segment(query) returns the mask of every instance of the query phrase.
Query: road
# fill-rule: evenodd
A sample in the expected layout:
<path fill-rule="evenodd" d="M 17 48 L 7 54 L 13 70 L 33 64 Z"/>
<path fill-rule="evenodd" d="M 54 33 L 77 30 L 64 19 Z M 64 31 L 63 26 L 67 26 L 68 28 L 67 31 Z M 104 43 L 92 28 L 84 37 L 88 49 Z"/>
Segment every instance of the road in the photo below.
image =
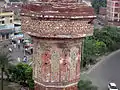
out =
<path fill-rule="evenodd" d="M 98 24 L 99 20 L 95 19 L 93 23 L 94 23 L 94 28 L 96 29 L 100 29 L 104 27 L 104 26 Z"/>
<path fill-rule="evenodd" d="M 24 56 L 24 49 L 21 43 L 20 48 L 21 49 L 15 48 L 13 48 L 13 45 L 9 44 L 11 42 L 9 41 L 4 41 L 4 42 L 0 42 L 1 43 L 0 46 L 1 47 L 3 47 L 3 45 L 8 44 L 8 46 L 5 48 L 4 49 L 7 53 L 8 51 L 9 50 L 7 49 L 12 48 L 13 51 L 10 53 L 11 57 L 13 60 L 12 62 L 15 64 L 19 63 L 17 59 L 19 57 L 21 61 L 23 60 Z M 25 54 L 28 58 L 29 60 L 31 57 L 31 55 Z M 4 43 L 5 43 L 6 44 L 4 44 Z M 29 62 L 28 61 L 28 63 L 29 63 Z"/>
<path fill-rule="evenodd" d="M 18 63 L 17 58 L 20 57 L 21 61 L 22 61 L 24 57 L 24 53 L 22 45 L 20 49 L 16 48 L 14 49 L 12 45 L 8 46 L 11 48 L 12 48 L 13 52 L 12 50 L 11 56 L 14 61 L 12 62 L 15 64 L 17 64 Z"/>
<path fill-rule="evenodd" d="M 89 78 L 92 80 L 93 84 L 98 86 L 99 88 L 99 90 L 107 90 L 107 86 L 109 82 L 115 82 L 118 88 L 120 88 L 120 50 L 119 50 L 115 52 L 110 54 L 111 55 L 106 56 L 103 61 L 100 62 L 100 64 L 98 64 L 95 68 L 91 69 L 89 73 L 88 74 Z"/>

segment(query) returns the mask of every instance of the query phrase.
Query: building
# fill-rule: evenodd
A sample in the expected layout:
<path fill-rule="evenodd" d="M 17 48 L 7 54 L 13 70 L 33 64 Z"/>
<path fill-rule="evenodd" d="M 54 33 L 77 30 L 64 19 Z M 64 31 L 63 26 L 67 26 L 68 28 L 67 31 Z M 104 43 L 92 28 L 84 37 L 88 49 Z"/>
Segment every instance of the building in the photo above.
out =
<path fill-rule="evenodd" d="M 34 45 L 33 48 L 33 77 L 35 84 L 35 90 L 77 90 L 77 84 L 80 79 L 80 65 L 82 49 L 82 44 L 84 37 L 90 36 L 93 35 L 93 28 L 92 22 L 95 17 L 93 8 L 83 3 L 59 3 L 41 2 L 31 3 L 22 6 L 21 17 L 21 23 L 23 32 L 30 35 L 32 37 Z"/>
<path fill-rule="evenodd" d="M 5 1 L 4 0 L 0 0 L 0 6 L 4 5 L 5 3 Z"/>
<path fill-rule="evenodd" d="M 120 21 L 120 0 L 107 0 L 107 17 L 109 21 Z"/>
<path fill-rule="evenodd" d="M 0 9 L 0 41 L 2 41 L 10 38 L 10 37 L 14 32 L 14 23 L 13 25 L 14 19 L 14 12 L 9 10 L 6 9 L 8 8 L 3 7 L 1 8 Z"/>
<path fill-rule="evenodd" d="M 1 0 L 0 3 L 1 4 L 0 7 L 1 7 L 0 10 L 0 40 L 3 41 L 5 39 L 13 38 L 11 39 L 22 38 L 23 36 L 23 35 L 21 31 L 21 26 L 20 17 L 20 13 L 21 7 L 23 3 L 21 2 L 9 2 L 9 0 Z"/>
<path fill-rule="evenodd" d="M 99 15 L 97 15 L 97 21 L 99 25 L 104 26 L 108 24 L 108 21 L 106 19 L 106 7 L 100 7 L 99 10 Z"/>
<path fill-rule="evenodd" d="M 6 3 L 10 3 L 10 1 L 9 0 L 5 0 Z"/>
<path fill-rule="evenodd" d="M 12 3 L 8 3 L 7 6 L 8 9 L 14 11 L 14 20 L 17 21 L 15 20 L 20 21 L 20 15 L 21 7 L 23 3 L 21 2 L 10 2 Z"/>
<path fill-rule="evenodd" d="M 117 22 L 119 26 L 120 24 L 120 0 L 107 0 L 107 17 L 108 23 L 112 25 L 113 24 L 115 24 L 116 26 Z"/>

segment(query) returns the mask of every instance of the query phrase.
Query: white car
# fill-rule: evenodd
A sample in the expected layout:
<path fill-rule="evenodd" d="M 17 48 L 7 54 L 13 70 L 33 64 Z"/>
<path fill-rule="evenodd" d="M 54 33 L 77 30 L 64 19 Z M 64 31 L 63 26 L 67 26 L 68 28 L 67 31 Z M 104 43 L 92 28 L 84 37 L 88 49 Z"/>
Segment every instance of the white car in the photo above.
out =
<path fill-rule="evenodd" d="M 118 88 L 117 88 L 115 83 L 109 83 L 108 86 L 108 90 L 118 90 Z"/>

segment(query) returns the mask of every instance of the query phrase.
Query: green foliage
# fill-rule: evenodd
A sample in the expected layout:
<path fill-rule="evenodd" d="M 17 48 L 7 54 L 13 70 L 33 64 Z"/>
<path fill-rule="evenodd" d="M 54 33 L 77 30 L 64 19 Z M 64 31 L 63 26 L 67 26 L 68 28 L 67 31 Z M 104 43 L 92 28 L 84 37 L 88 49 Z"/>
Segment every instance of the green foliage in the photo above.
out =
<path fill-rule="evenodd" d="M 15 67 L 10 70 L 11 76 L 12 81 L 13 81 L 25 84 L 26 83 L 29 88 L 32 89 L 34 88 L 34 82 L 32 78 L 32 67 L 27 64 L 21 63 L 19 63 L 19 64 L 15 66 Z"/>
<path fill-rule="evenodd" d="M 5 73 L 8 78 L 8 80 L 11 80 L 19 83 L 26 84 L 27 84 L 28 87 L 32 90 L 33 90 L 34 86 L 34 82 L 32 78 L 32 67 L 27 64 L 19 63 L 19 64 L 15 66 L 9 63 L 11 60 L 12 62 L 11 55 L 10 57 L 9 53 L 4 52 L 4 50 L 1 50 L 0 55 L 0 66 L 2 73 L 2 86 L 0 87 L 3 87 L 3 72 L 5 72 Z"/>
<path fill-rule="evenodd" d="M 1 76 L 1 90 L 3 90 L 3 72 L 5 72 L 9 67 L 9 62 L 12 61 L 11 56 L 10 57 L 9 53 L 3 51 L 5 50 L 1 49 L 0 52 L 0 62 Z"/>
<path fill-rule="evenodd" d="M 5 68 L 3 69 L 8 68 L 10 60 L 11 61 L 12 61 L 11 56 L 10 57 L 9 53 L 3 51 L 5 50 L 1 49 L 0 52 L 0 68 Z"/>
<path fill-rule="evenodd" d="M 108 51 L 112 51 L 116 50 L 120 48 L 119 46 L 120 40 L 120 29 L 119 29 L 115 27 L 105 27 L 101 30 L 95 30 L 94 34 L 94 38 L 100 41 L 103 41 L 106 45 L 108 49 Z M 116 46 L 116 47 L 115 48 L 115 46 Z"/>
<path fill-rule="evenodd" d="M 91 37 L 89 37 L 85 38 L 84 43 L 83 55 L 82 56 L 81 67 L 86 67 L 86 65 L 91 64 L 97 63 L 96 62 L 96 58 L 99 56 L 103 55 L 108 52 L 110 52 L 116 50 L 120 48 L 120 29 L 115 27 L 105 27 L 101 29 L 102 30 L 96 29 L 94 31 L 94 35 Z"/>
<path fill-rule="evenodd" d="M 28 86 L 31 90 L 34 90 L 34 80 L 33 79 L 29 79 L 27 80 Z"/>
<path fill-rule="evenodd" d="M 99 8 L 102 7 L 106 7 L 107 0 L 92 0 L 92 6 L 95 10 L 95 11 L 98 15 L 99 11 Z"/>
<path fill-rule="evenodd" d="M 96 56 L 99 56 L 105 53 L 107 49 L 106 45 L 103 41 L 95 40 L 95 43 L 94 41 L 93 46 L 95 51 L 94 52 Z"/>
<path fill-rule="evenodd" d="M 32 78 L 32 69 L 29 65 L 29 69 L 28 67 L 25 72 L 25 76 L 27 76 L 26 79 L 27 77 L 27 81 L 29 88 L 33 89 L 34 87 L 34 82 Z"/>
<path fill-rule="evenodd" d="M 87 37 L 84 41 L 84 48 L 83 53 L 82 60 L 81 64 L 82 62 L 82 67 L 84 67 L 88 64 L 93 64 L 97 61 L 95 61 L 96 57 L 97 57 L 104 54 L 105 53 L 107 49 L 106 44 L 102 41 L 96 40 L 92 37 Z"/>
<path fill-rule="evenodd" d="M 85 80 L 87 81 L 80 80 L 78 83 L 78 90 L 97 90 L 97 87 L 93 86 L 91 81 Z"/>

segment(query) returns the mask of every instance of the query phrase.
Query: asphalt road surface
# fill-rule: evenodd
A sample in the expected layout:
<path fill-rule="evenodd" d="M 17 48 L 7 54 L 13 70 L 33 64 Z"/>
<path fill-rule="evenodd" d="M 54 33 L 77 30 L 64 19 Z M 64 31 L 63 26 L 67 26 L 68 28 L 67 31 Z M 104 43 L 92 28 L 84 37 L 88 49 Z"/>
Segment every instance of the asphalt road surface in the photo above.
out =
<path fill-rule="evenodd" d="M 104 27 L 105 26 L 103 26 L 97 23 L 99 22 L 99 21 L 95 19 L 94 22 L 94 28 L 96 29 L 100 29 Z"/>
<path fill-rule="evenodd" d="M 12 63 L 16 64 L 19 63 L 17 59 L 18 59 L 18 56 L 22 62 L 22 59 L 23 61 L 24 55 L 28 57 L 29 60 L 31 57 L 31 55 L 25 54 L 24 53 L 24 49 L 22 44 L 20 45 L 20 49 L 17 48 L 19 47 L 14 48 L 13 45 L 9 44 L 11 42 L 9 41 L 3 41 L 5 42 L 0 42 L 1 44 L 0 43 L 0 48 L 3 47 L 4 43 L 9 45 L 5 48 L 4 49 L 7 53 L 8 51 L 9 50 L 7 49 L 12 48 L 12 52 L 10 54 L 12 59 L 13 59 Z M 3 44 L 2 45 L 2 43 L 3 43 Z M 28 61 L 28 63 L 29 63 L 29 62 Z"/>
<path fill-rule="evenodd" d="M 89 78 L 92 80 L 93 84 L 98 86 L 99 88 L 99 90 L 107 90 L 107 86 L 109 82 L 115 82 L 118 88 L 120 89 L 120 50 L 117 51 L 105 57 L 101 63 L 99 64 L 88 73 Z"/>

